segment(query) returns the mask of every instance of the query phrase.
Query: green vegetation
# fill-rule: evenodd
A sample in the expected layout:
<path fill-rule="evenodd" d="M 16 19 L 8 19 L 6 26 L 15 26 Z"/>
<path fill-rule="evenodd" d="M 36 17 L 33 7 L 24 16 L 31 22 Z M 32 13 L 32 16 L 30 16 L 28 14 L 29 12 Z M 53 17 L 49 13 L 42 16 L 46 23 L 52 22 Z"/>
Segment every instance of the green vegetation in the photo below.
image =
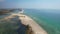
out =
<path fill-rule="evenodd" d="M 14 18 L 10 18 L 10 19 L 4 19 L 4 20 L 0 20 L 0 34 L 19 34 L 20 32 L 22 32 L 22 33 L 25 32 L 25 34 L 33 34 L 32 28 L 29 25 L 25 25 L 21 23 L 21 21 L 18 19 L 18 17 L 15 16 Z M 23 31 L 20 30 L 23 29 Z M 19 26 L 21 26 L 20 28 Z M 18 29 L 20 29 L 18 30 Z M 25 29 L 24 29 L 25 28 Z M 19 33 L 18 33 L 19 32 Z"/>
<path fill-rule="evenodd" d="M 0 23 L 0 34 L 17 34 L 15 27 L 16 29 L 16 26 L 12 26 L 12 24 L 10 23 Z"/>
<path fill-rule="evenodd" d="M 18 24 L 17 23 L 13 23 L 9 21 L 1 21 L 0 24 L 0 34 L 17 34 L 16 29 L 17 31 Z"/>

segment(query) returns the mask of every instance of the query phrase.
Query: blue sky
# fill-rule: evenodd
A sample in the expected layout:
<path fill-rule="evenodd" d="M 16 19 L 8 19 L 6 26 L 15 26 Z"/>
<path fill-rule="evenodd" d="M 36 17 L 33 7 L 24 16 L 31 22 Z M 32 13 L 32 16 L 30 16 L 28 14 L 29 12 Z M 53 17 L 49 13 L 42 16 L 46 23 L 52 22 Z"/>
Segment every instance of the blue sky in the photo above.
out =
<path fill-rule="evenodd" d="M 60 0 L 0 0 L 0 8 L 27 8 L 40 9 L 60 9 Z"/>

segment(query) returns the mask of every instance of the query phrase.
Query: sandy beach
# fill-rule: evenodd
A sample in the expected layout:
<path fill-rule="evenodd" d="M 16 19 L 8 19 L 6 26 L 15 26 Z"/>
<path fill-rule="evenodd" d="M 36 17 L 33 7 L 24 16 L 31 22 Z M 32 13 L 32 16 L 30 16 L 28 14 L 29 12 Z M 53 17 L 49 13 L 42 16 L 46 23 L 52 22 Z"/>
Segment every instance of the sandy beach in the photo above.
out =
<path fill-rule="evenodd" d="M 47 34 L 47 33 L 41 26 L 37 24 L 34 20 L 27 16 L 22 14 L 13 14 L 10 16 L 4 18 L 7 19 L 12 18 L 12 17 L 17 15 L 18 16 L 19 16 L 20 21 L 21 19 L 22 24 L 31 26 L 33 31 L 34 31 L 34 34 Z M 24 17 L 23 18 L 23 16 L 24 16 Z"/>
<path fill-rule="evenodd" d="M 33 31 L 34 31 L 34 34 L 47 34 L 47 32 L 39 25 L 33 20 L 29 17 L 25 15 L 24 16 L 26 17 L 22 18 L 24 17 L 20 17 L 21 20 L 23 24 L 28 25 L 30 25 L 31 26 Z"/>

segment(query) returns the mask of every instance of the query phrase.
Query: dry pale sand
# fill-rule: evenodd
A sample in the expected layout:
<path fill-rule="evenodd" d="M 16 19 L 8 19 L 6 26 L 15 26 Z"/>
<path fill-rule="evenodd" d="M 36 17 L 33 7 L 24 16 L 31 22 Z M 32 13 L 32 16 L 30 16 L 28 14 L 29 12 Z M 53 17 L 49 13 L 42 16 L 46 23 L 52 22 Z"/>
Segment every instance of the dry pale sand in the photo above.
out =
<path fill-rule="evenodd" d="M 29 17 L 25 15 L 22 15 L 18 14 L 18 16 L 26 16 L 24 17 L 19 17 L 21 20 L 23 24 L 31 26 L 33 31 L 34 31 L 34 34 L 47 34 L 47 32 L 39 25 Z"/>
<path fill-rule="evenodd" d="M 10 18 L 15 15 L 15 16 L 18 15 L 20 20 L 21 20 L 22 24 L 31 26 L 34 33 L 35 34 L 47 34 L 47 32 L 39 25 L 29 17 L 25 15 L 19 14 L 12 14 L 11 16 L 4 18 L 6 19 Z M 23 18 L 23 16 L 24 16 L 24 17 Z"/>

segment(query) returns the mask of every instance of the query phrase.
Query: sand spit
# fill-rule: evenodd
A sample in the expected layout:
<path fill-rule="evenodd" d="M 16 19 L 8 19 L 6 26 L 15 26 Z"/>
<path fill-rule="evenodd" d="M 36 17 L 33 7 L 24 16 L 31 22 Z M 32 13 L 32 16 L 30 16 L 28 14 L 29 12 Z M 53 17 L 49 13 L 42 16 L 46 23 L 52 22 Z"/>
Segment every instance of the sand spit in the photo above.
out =
<path fill-rule="evenodd" d="M 13 14 L 10 16 L 4 18 L 7 19 L 12 18 L 12 17 L 17 15 L 18 16 L 19 16 L 20 21 L 21 19 L 22 24 L 31 26 L 34 33 L 35 34 L 47 34 L 47 32 L 39 25 L 33 20 L 29 17 L 25 15 L 21 14 Z"/>

